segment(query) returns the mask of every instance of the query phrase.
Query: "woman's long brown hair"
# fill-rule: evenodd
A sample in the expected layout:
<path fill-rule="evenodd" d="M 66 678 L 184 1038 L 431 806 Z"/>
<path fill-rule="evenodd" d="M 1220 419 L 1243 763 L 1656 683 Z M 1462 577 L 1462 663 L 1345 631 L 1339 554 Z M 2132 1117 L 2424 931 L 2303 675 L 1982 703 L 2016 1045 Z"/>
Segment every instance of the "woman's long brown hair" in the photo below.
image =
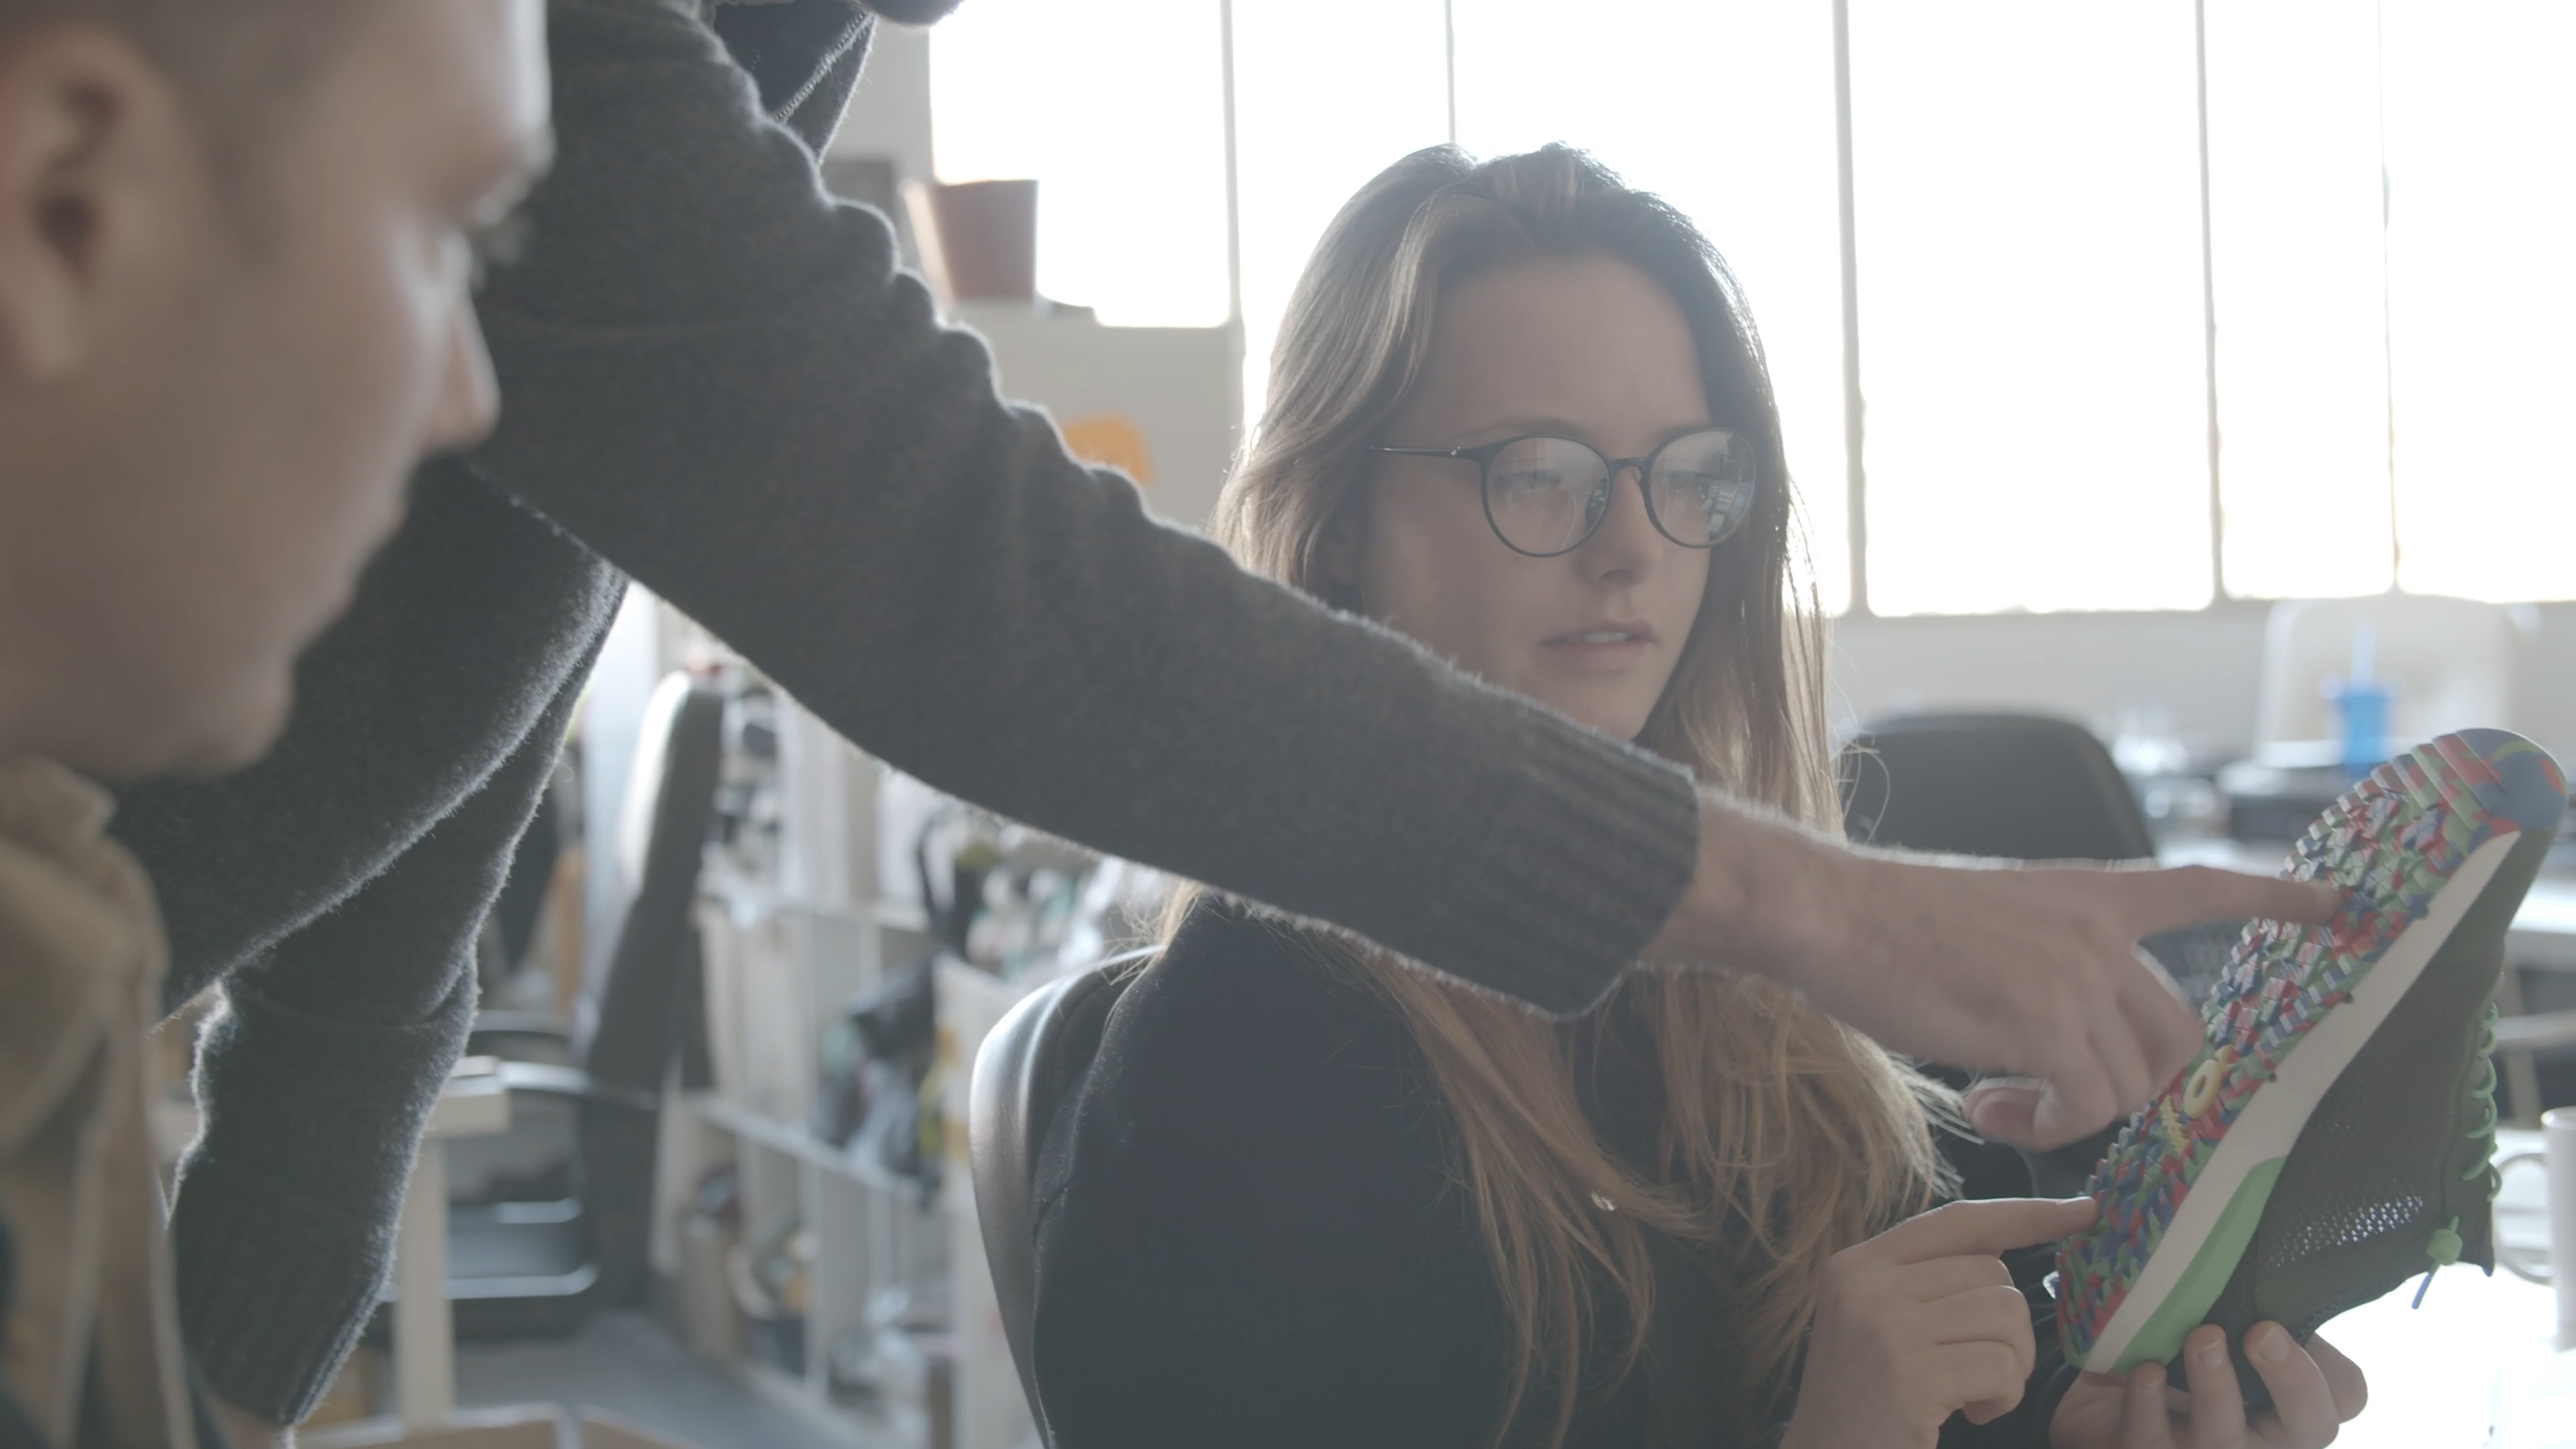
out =
<path fill-rule="evenodd" d="M 1657 1288 L 1651 1239 L 1672 1239 L 1728 1283 L 1744 1307 L 1734 1403 L 1756 1421 L 1784 1412 L 1827 1257 L 1928 1203 L 1943 1184 L 1929 1119 L 1946 1108 L 1941 1092 L 1867 1039 L 1756 978 L 1714 971 L 1633 971 L 1603 1008 L 1561 1024 L 1339 936 L 1301 931 L 1322 965 L 1375 991 L 1410 1028 L 1446 1117 L 1454 1178 L 1472 1208 L 1508 1314 L 1512 1356 L 1495 1435 L 1562 1443 L 1590 1365 L 1630 1373 L 1643 1356 Z M 1218 506 L 1215 533 L 1246 565 L 1344 607 L 1318 567 L 1325 527 L 1370 478 L 1370 447 L 1422 374 L 1443 289 L 1474 270 L 1540 257 L 1608 255 L 1635 266 L 1671 295 L 1694 333 L 1713 418 L 1756 442 L 1763 488 L 1749 524 L 1718 547 L 1694 632 L 1638 743 L 1692 768 L 1702 781 L 1821 825 L 1838 817 L 1823 715 L 1822 625 L 1811 585 L 1792 578 L 1795 515 L 1770 385 L 1750 319 L 1726 265 L 1686 218 L 1574 151 L 1554 146 L 1475 165 L 1449 146 L 1414 153 L 1379 175 L 1334 219 L 1294 293 L 1276 345 L 1265 416 Z M 1622 1011 L 1653 1041 L 1665 1106 L 1654 1163 L 1626 1163 L 1602 1145 L 1586 1115 L 1575 1074 Z M 1183 892 L 1167 921 L 1175 930 L 1196 892 Z"/>

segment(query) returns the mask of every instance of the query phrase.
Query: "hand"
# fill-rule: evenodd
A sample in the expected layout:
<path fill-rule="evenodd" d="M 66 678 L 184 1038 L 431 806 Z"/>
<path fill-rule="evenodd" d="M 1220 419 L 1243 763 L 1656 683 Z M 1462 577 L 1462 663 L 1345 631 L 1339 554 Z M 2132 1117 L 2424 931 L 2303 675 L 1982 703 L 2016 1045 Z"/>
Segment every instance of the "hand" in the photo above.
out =
<path fill-rule="evenodd" d="M 1990 1422 L 2019 1404 L 2036 1357 L 2030 1307 L 1999 1256 L 2005 1251 L 2070 1235 L 2091 1225 L 2095 1208 L 2090 1200 L 2004 1199 L 1948 1203 L 1835 1255 L 1826 1266 L 1797 1403 L 1782 1449 L 1861 1445 L 1931 1449 L 1951 1414 L 1962 1411 L 1975 1423 Z"/>
<path fill-rule="evenodd" d="M 2248 1422 L 2240 1388 L 2227 1354 L 2223 1330 L 2209 1324 L 2195 1330 L 2185 1341 L 2187 1393 L 2169 1388 L 2163 1364 L 2141 1364 L 2125 1377 L 2086 1373 L 2061 1402 L 2050 1425 L 2050 1443 L 2059 1449 L 2319 1449 L 2336 1439 L 2339 1425 L 2354 1418 L 2366 1404 L 2367 1390 L 2360 1368 L 2319 1338 L 2302 1349 L 2278 1323 L 2256 1324 L 2247 1334 L 2248 1357 L 2273 1397 L 2273 1405 Z"/>
<path fill-rule="evenodd" d="M 218 1396 L 208 1395 L 214 1414 L 229 1441 L 230 1449 L 294 1449 L 294 1430 L 292 1425 L 282 1425 L 236 1406 Z"/>
<path fill-rule="evenodd" d="M 2331 885 L 2283 881 L 2200 867 L 2171 870 L 1961 863 L 1859 850 L 1714 797 L 1703 803 L 1701 859 L 1684 901 L 1648 951 L 1649 960 L 1732 967 L 1770 976 L 1888 1047 L 1923 1059 L 2032 1078 L 2018 1092 L 1989 1088 L 1971 1104 L 1975 1125 L 1989 1137 L 2038 1150 L 2079 1140 L 2147 1100 L 2186 1063 L 2201 1041 L 2199 1023 L 2137 943 L 2145 935 L 2205 920 L 2258 917 L 2317 924 L 2338 902 Z"/>

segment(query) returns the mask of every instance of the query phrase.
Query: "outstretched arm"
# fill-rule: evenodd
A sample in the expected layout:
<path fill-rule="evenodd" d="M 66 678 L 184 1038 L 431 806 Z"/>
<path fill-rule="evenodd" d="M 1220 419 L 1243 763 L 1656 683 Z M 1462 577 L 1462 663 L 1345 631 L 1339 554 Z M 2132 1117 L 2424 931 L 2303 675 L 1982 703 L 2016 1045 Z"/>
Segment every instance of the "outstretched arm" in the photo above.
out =
<path fill-rule="evenodd" d="M 2165 870 L 2034 867 L 1862 850 L 1721 798 L 1704 802 L 1701 854 L 1685 898 L 1646 951 L 1649 960 L 1691 964 L 1718 963 L 1772 977 L 1895 1050 L 1947 1064 L 2023 1075 L 2028 1081 L 1979 1090 L 1969 1108 L 1980 1133 L 2026 1148 L 2054 1147 L 2082 1138 L 2149 1099 L 2198 1049 L 2200 1027 L 2163 972 L 2137 948 L 2143 936 L 2202 921 L 2256 917 L 2322 923 L 2336 904 L 2332 887 L 2195 867 Z"/>
<path fill-rule="evenodd" d="M 1682 772 L 1463 676 L 1405 641 L 1245 574 L 1204 539 L 1155 521 L 1125 479 L 1076 465 L 1044 416 L 1002 403 L 981 341 L 940 325 L 920 281 L 900 272 L 884 219 L 823 195 L 807 148 L 761 119 L 750 85 L 684 0 L 560 0 L 551 10 L 560 156 L 535 206 L 525 259 L 495 280 L 483 310 L 507 404 L 499 434 L 478 456 L 493 476 L 720 635 L 859 745 L 944 789 L 1093 845 L 1344 927 L 1552 1011 L 1585 1006 L 1635 957 L 1678 897 L 1695 855 L 1696 800 Z"/>

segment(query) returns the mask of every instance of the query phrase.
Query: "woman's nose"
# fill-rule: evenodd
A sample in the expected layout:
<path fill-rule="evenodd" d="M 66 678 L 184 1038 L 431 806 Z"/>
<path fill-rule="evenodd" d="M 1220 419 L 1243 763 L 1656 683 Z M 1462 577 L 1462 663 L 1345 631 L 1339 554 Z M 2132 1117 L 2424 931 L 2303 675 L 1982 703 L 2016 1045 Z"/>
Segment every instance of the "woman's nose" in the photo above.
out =
<path fill-rule="evenodd" d="M 1577 555 L 1585 574 L 1601 581 L 1637 580 L 1650 573 L 1664 548 L 1670 546 L 1654 525 L 1645 505 L 1638 464 L 1622 465 L 1610 479 L 1611 496 L 1603 522 Z"/>

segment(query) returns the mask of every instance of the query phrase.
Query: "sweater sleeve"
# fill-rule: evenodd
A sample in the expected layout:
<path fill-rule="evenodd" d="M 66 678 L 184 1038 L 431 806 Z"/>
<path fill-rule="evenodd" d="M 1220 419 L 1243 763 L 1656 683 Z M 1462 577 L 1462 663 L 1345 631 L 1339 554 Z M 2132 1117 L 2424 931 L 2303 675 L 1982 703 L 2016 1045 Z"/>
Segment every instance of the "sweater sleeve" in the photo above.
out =
<path fill-rule="evenodd" d="M 579 686 L 566 685 L 507 760 L 435 829 L 347 901 L 226 981 L 225 1005 L 199 1046 L 196 1087 L 205 1127 L 184 1162 L 171 1222 L 183 1333 L 209 1385 L 230 1402 L 283 1423 L 309 1414 L 365 1325 L 391 1264 L 395 1223 L 422 1127 L 475 1019 L 474 938 L 552 767 Z"/>
<path fill-rule="evenodd" d="M 1696 796 L 1683 772 L 1452 670 L 1405 641 L 1245 574 L 1211 543 L 1152 519 L 1126 479 L 1074 464 L 1045 416 L 1002 403 L 981 341 L 940 325 L 921 283 L 899 271 L 885 220 L 822 194 L 809 150 L 761 117 L 750 85 L 684 0 L 558 0 L 550 9 L 560 159 L 535 203 L 529 251 L 488 293 L 484 314 L 507 404 L 499 434 L 478 456 L 499 480 L 735 646 L 861 747 L 944 789 L 1086 843 L 1360 932 L 1417 959 L 1556 1012 L 1596 1000 L 1670 913 L 1696 861 Z"/>
<path fill-rule="evenodd" d="M 297 663 L 295 709 L 284 736 L 256 766 L 217 781 L 155 781 L 123 790 L 112 830 L 152 874 L 173 948 L 167 1002 L 174 1008 L 347 900 L 491 778 L 567 689 L 577 689 L 626 584 L 620 575 L 530 510 L 452 461 L 427 466 L 416 479 L 406 523 L 364 574 L 351 609 Z M 352 981 L 375 980 L 398 968 L 372 949 L 360 949 L 340 964 Z M 380 989 L 399 997 L 416 988 L 390 979 Z M 437 932 L 472 931 L 477 922 L 440 923 Z"/>

